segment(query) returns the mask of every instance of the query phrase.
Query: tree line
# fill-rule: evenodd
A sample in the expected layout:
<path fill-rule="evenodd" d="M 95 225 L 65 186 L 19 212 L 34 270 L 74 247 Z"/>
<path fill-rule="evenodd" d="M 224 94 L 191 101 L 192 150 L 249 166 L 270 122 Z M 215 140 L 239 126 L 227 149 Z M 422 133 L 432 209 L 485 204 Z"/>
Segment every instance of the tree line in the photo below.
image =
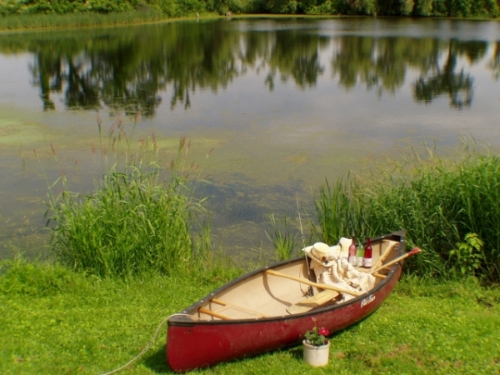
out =
<path fill-rule="evenodd" d="M 155 11 L 167 17 L 179 17 L 193 15 L 197 13 L 240 14 L 265 13 L 270 14 L 341 15 L 395 16 L 432 17 L 483 17 L 488 18 L 500 16 L 500 0 L 0 0 L 0 15 L 4 16 L 15 14 L 60 14 L 83 13 L 108 13 L 146 11 Z"/>

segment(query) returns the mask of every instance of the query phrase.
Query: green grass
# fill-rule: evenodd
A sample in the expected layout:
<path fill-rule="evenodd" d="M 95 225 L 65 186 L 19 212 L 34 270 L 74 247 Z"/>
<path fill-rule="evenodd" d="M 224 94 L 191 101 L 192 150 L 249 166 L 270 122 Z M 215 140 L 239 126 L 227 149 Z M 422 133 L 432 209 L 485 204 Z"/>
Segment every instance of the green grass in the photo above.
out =
<path fill-rule="evenodd" d="M 2 265 L 0 272 L 0 374 L 99 374 L 118 368 L 137 355 L 149 342 L 158 325 L 169 315 L 182 309 L 218 286 L 236 276 L 240 271 L 228 268 L 224 272 L 210 273 L 190 277 L 156 276 L 128 281 L 87 277 L 59 266 L 32 263 L 16 260 Z M 401 281 L 394 292 L 375 313 L 357 325 L 331 337 L 330 365 L 321 369 L 309 368 L 301 359 L 301 347 L 299 346 L 193 372 L 201 374 L 333 374 L 497 374 L 500 370 L 500 291 L 496 289 L 484 289 L 473 279 L 443 284 L 410 277 Z M 171 374 L 165 359 L 165 329 L 161 329 L 150 350 L 142 357 L 120 373 L 137 374 Z"/>
<path fill-rule="evenodd" d="M 333 187 L 326 183 L 320 190 L 315 199 L 318 223 L 314 228 L 316 235 L 329 243 L 335 243 L 341 235 L 352 234 L 364 238 L 402 229 L 406 229 L 408 246 L 418 246 L 425 252 L 408 260 L 406 268 L 409 272 L 416 272 L 421 275 L 445 278 L 477 275 L 487 282 L 500 282 L 500 156 L 479 152 L 470 142 L 455 161 L 435 157 L 432 149 L 424 156 L 414 153 L 403 163 L 392 162 L 368 176 L 353 177 L 339 182 Z M 470 242 L 473 237 L 476 244 L 483 243 L 479 248 Z"/>
<path fill-rule="evenodd" d="M 130 281 L 86 277 L 60 266 L 28 263 L 18 259 L 2 265 L 4 273 L 0 278 L 0 337 L 0 374 L 27 373 L 50 374 L 100 373 L 117 367 L 132 358 L 146 345 L 159 323 L 166 317 L 210 290 L 219 283 L 227 281 L 236 276 L 236 271 L 210 270 L 198 277 L 188 278 L 164 277 L 158 276 Z M 165 369 L 164 356 L 159 354 L 163 351 L 165 337 L 164 330 L 149 353 L 145 356 L 136 373 L 153 373 Z"/>

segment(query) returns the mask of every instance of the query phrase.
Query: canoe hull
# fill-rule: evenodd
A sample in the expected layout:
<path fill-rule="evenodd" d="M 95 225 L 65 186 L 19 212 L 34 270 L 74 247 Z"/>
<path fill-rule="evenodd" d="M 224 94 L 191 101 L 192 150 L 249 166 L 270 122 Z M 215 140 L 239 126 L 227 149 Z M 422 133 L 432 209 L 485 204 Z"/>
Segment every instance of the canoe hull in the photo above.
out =
<path fill-rule="evenodd" d="M 386 279 L 368 293 L 349 301 L 316 309 L 307 313 L 268 318 L 236 320 L 197 321 L 184 317 L 182 313 L 176 314 L 169 319 L 167 349 L 167 360 L 172 370 L 176 372 L 184 372 L 195 369 L 214 365 L 218 363 L 255 355 L 269 351 L 298 344 L 304 339 L 304 334 L 313 327 L 312 317 L 316 318 L 318 326 L 328 328 L 331 333 L 337 332 L 346 328 L 365 318 L 376 310 L 393 290 L 400 276 L 402 268 L 402 264 L 395 264 L 388 274 Z M 217 293 L 216 291 L 198 302 L 202 302 Z"/>

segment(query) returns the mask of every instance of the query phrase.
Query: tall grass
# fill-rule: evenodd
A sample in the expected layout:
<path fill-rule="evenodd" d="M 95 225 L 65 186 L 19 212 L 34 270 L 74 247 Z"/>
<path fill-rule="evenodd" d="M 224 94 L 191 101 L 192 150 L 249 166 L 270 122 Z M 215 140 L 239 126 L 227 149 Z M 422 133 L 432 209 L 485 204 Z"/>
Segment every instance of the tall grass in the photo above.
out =
<path fill-rule="evenodd" d="M 406 229 L 408 246 L 418 246 L 425 250 L 422 254 L 409 260 L 405 268 L 411 272 L 436 277 L 461 276 L 465 273 L 474 274 L 490 282 L 500 282 L 500 158 L 495 155 L 478 153 L 476 147 L 468 143 L 457 160 L 445 160 L 435 157 L 433 150 L 427 149 L 427 157 L 421 157 L 415 152 L 401 164 L 393 163 L 367 177 L 353 177 L 332 187 L 326 182 L 314 199 L 319 223 L 315 228 L 317 234 L 325 239 L 338 238 L 340 234 L 353 232 L 358 236 L 374 236 L 401 229 Z M 483 246 L 473 246 L 469 238 L 476 238 Z"/>
<path fill-rule="evenodd" d="M 180 141 L 176 158 L 166 167 L 161 166 L 159 152 L 154 135 L 147 141 L 141 140 L 139 150 L 133 154 L 130 140 L 127 136 L 122 121 L 118 120 L 114 128 L 113 124 L 107 146 L 100 140 L 103 169 L 113 160 L 114 164 L 103 173 L 103 177 L 95 180 L 95 190 L 88 194 L 69 191 L 64 175 L 51 187 L 48 202 L 48 225 L 51 231 L 51 250 L 58 261 L 76 270 L 103 277 L 125 277 L 150 273 L 172 274 L 177 271 L 195 271 L 213 260 L 211 256 L 210 227 L 201 220 L 207 213 L 202 204 L 202 200 L 196 199 L 190 187 L 187 175 L 194 167 L 186 168 L 185 163 L 189 145 L 184 136 Z M 56 188 L 63 188 L 59 195 L 53 194 Z M 125 149 L 123 153 L 117 151 L 121 146 Z"/>
<path fill-rule="evenodd" d="M 336 243 L 341 237 L 354 236 L 359 239 L 363 235 L 369 235 L 366 233 L 363 212 L 363 207 L 358 200 L 352 199 L 352 194 L 349 188 L 354 188 L 353 182 L 357 181 L 351 180 L 349 175 L 346 180 L 339 178 L 334 187 L 330 186 L 328 180 L 320 187 L 319 191 L 314 200 L 315 209 L 319 226 L 313 223 L 312 230 L 313 236 L 320 239 L 324 242 L 330 244 Z"/>
<path fill-rule="evenodd" d="M 266 235 L 273 245 L 274 249 L 274 260 L 281 261 L 291 259 L 295 255 L 297 255 L 297 246 L 296 241 L 298 233 L 294 229 L 290 227 L 289 219 L 284 215 L 282 220 L 276 218 L 274 214 L 270 214 L 269 219 L 273 230 L 269 232 L 266 231 Z"/>

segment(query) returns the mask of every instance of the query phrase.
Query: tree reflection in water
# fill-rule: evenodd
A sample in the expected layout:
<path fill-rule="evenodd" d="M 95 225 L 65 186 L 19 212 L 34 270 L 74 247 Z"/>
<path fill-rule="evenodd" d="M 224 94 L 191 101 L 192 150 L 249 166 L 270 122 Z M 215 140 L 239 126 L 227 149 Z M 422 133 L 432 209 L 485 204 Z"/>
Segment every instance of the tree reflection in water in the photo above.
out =
<path fill-rule="evenodd" d="M 414 99 L 428 103 L 443 95 L 448 95 L 452 106 L 458 109 L 472 105 L 474 79 L 466 69 L 482 60 L 488 50 L 488 43 L 479 41 L 440 40 L 434 37 L 413 38 L 406 36 L 381 37 L 349 35 L 328 36 L 298 27 L 270 28 L 265 32 L 237 27 L 238 23 L 213 21 L 202 23 L 175 23 L 152 26 L 82 32 L 14 35 L 8 42 L 0 39 L 0 51 L 30 51 L 34 56 L 31 71 L 34 85 L 39 88 L 44 110 L 55 109 L 50 93 L 63 93 L 65 106 L 70 109 L 97 109 L 105 106 L 132 115 L 140 111 L 144 117 L 153 117 L 162 99 L 161 94 L 168 89 L 171 93 L 170 104 L 172 109 L 181 104 L 187 110 L 191 105 L 190 98 L 195 91 L 208 89 L 215 92 L 226 87 L 237 78 L 244 75 L 251 69 L 264 72 L 263 84 L 272 92 L 277 76 L 283 81 L 291 80 L 300 88 L 314 87 L 325 70 L 323 54 L 333 49 L 331 60 L 332 79 L 347 89 L 361 84 L 380 93 L 395 94 L 404 84 L 410 69 L 417 71 L 419 76 L 414 83 Z M 500 46 L 496 41 L 496 52 L 488 65 L 495 76 L 499 76 Z M 464 67 L 460 67 L 459 58 L 464 58 L 469 63 Z"/>
<path fill-rule="evenodd" d="M 473 92 L 473 80 L 470 74 L 465 73 L 463 69 L 456 71 L 457 67 L 457 56 L 466 55 L 470 61 L 471 65 L 483 57 L 487 49 L 487 43 L 483 42 L 459 42 L 454 39 L 449 41 L 447 58 L 442 68 L 437 62 L 429 73 L 419 79 L 415 85 L 415 97 L 426 102 L 430 102 L 436 97 L 445 94 L 449 96 L 451 106 L 461 109 L 465 106 L 470 106 L 472 102 Z"/>

